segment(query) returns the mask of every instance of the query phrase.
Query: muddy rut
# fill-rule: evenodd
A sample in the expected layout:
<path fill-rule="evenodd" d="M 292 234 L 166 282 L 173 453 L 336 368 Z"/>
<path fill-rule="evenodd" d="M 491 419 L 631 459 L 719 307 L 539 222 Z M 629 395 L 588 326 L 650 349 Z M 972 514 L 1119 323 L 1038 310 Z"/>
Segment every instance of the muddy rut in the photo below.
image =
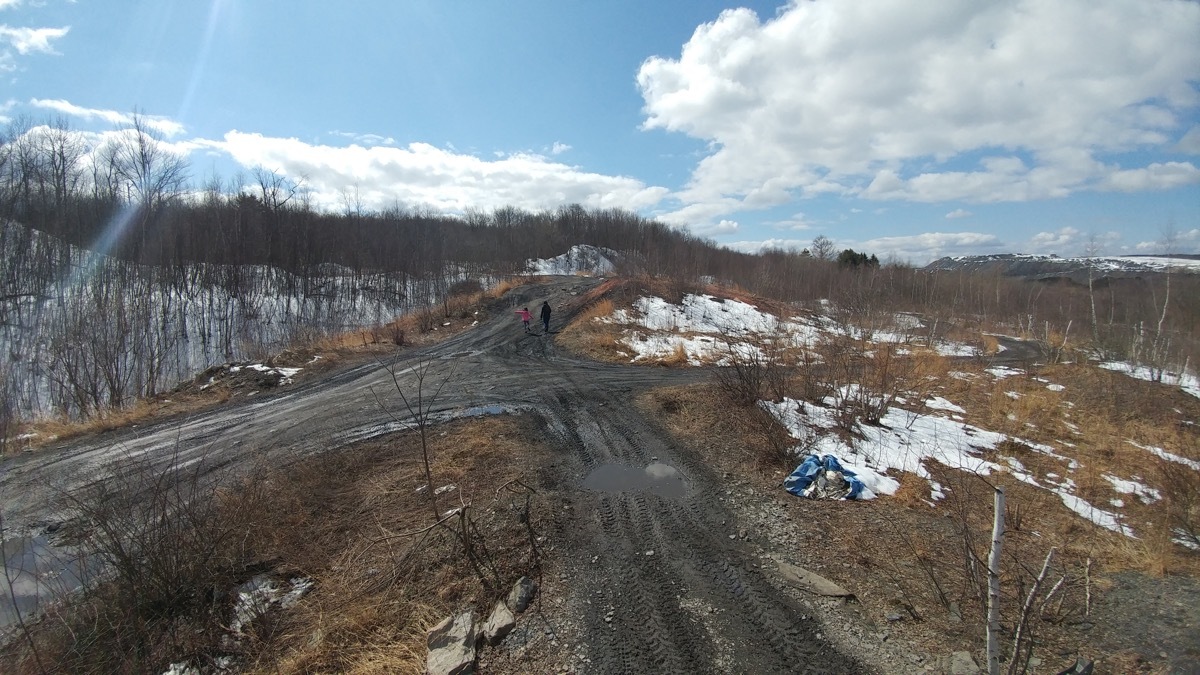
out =
<path fill-rule="evenodd" d="M 438 345 L 408 353 L 392 366 L 401 387 L 414 392 L 419 364 L 426 364 L 425 387 L 450 377 L 433 407 L 437 419 L 502 410 L 529 410 L 544 419 L 550 444 L 562 453 L 555 479 L 567 494 L 558 549 L 567 582 L 564 612 L 577 628 L 590 673 L 858 672 L 866 669 L 822 640 L 817 621 L 771 583 L 757 567 L 754 545 L 738 539 L 736 514 L 720 500 L 721 479 L 632 405 L 637 393 L 657 386 L 701 381 L 705 372 L 601 364 L 571 357 L 555 347 L 554 334 L 524 334 L 510 308 L 537 305 L 545 298 L 555 308 L 551 331 L 566 324 L 595 280 L 564 278 L 551 283 L 514 289 L 488 321 Z M 400 426 L 381 410 L 381 405 L 403 420 L 405 411 L 389 372 L 381 364 L 370 364 L 300 385 L 274 397 L 4 460 L 0 473 L 0 498 L 7 525 L 31 527 L 57 519 L 47 506 L 54 492 L 79 488 L 111 460 L 135 455 L 164 464 L 206 459 L 206 464 L 226 469 L 263 461 L 279 464 L 301 461 L 305 455 L 394 431 Z M 618 484 L 587 490 L 582 483 L 597 471 L 613 465 L 637 472 L 650 465 L 661 466 L 678 490 L 622 490 Z"/>

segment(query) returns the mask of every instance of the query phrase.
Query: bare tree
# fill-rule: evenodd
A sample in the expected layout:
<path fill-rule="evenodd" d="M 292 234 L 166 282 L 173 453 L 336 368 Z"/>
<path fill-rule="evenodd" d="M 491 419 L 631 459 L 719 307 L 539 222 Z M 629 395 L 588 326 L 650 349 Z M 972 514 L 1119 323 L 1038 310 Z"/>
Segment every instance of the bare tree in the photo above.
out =
<path fill-rule="evenodd" d="M 1085 247 L 1085 257 L 1087 261 L 1088 279 L 1088 288 L 1090 307 L 1090 314 L 1093 340 L 1094 344 L 1099 342 L 1098 328 L 1094 289 L 1095 258 L 1097 257 L 1100 251 L 1100 244 L 1099 239 L 1096 233 L 1092 232 L 1088 236 Z"/>
<path fill-rule="evenodd" d="M 136 257 L 145 255 L 148 226 L 160 209 L 178 197 L 185 187 L 187 179 L 187 163 L 183 156 L 166 147 L 160 134 L 140 115 L 135 113 L 130 125 L 100 153 L 109 164 L 107 178 L 117 190 L 118 196 L 137 209 L 136 227 L 138 234 Z"/>
<path fill-rule="evenodd" d="M 301 191 L 304 179 L 295 180 L 275 170 L 268 170 L 260 166 L 253 170 L 253 176 L 259 188 L 259 197 L 265 207 L 273 212 L 281 209 Z"/>
<path fill-rule="evenodd" d="M 820 260 L 832 260 L 834 256 L 834 242 L 824 235 L 819 235 L 812 241 L 810 251 L 813 257 Z"/>

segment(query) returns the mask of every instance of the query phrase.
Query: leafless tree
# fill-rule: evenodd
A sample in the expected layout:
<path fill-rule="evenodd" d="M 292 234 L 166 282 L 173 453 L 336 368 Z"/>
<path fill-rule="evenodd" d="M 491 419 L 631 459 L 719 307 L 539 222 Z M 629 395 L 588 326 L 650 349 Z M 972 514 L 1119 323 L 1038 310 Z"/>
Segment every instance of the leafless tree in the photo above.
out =
<path fill-rule="evenodd" d="M 810 252 L 814 258 L 821 260 L 832 260 L 834 256 L 834 245 L 833 241 L 824 235 L 819 235 L 811 242 Z"/>

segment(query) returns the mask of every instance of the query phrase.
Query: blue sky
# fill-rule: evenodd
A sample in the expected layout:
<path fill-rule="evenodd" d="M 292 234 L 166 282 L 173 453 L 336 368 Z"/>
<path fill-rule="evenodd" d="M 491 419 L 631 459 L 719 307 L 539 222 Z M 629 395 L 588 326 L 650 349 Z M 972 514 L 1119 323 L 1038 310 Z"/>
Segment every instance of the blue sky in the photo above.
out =
<path fill-rule="evenodd" d="M 1200 251 L 1200 3 L 1187 0 L 1083 0 L 913 3 L 907 0 L 781 2 L 505 0 L 369 0 L 341 3 L 262 0 L 0 0 L 0 123 L 30 116 L 36 124 L 60 115 L 97 146 L 137 109 L 155 124 L 173 150 L 187 154 L 196 185 L 215 173 L 228 181 L 259 166 L 301 180 L 317 206 L 340 211 L 351 200 L 367 208 L 419 205 L 453 213 L 511 205 L 533 210 L 569 203 L 632 209 L 732 247 L 801 246 L 823 234 L 842 246 L 921 263 L 942 255 L 997 252 L 1082 253 L 1091 237 L 1109 254 L 1158 252 L 1169 230 L 1180 253 Z"/>

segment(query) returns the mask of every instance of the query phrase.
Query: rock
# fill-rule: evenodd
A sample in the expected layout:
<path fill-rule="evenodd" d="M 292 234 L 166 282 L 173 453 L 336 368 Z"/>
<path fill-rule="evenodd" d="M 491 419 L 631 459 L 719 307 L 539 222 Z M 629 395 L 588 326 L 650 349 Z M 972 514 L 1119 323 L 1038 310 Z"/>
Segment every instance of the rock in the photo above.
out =
<path fill-rule="evenodd" d="M 951 602 L 948 610 L 949 612 L 948 619 L 951 624 L 961 624 L 963 619 L 962 618 L 961 610 L 958 604 Z"/>
<path fill-rule="evenodd" d="M 811 593 L 832 597 L 852 597 L 853 594 L 831 581 L 813 572 L 780 560 L 776 560 L 779 569 L 785 580 L 790 584 Z"/>
<path fill-rule="evenodd" d="M 498 644 L 514 629 L 516 618 L 503 601 L 497 601 L 489 617 L 483 627 L 483 635 L 491 646 Z"/>
<path fill-rule="evenodd" d="M 473 612 L 468 611 L 455 616 L 448 617 L 429 631 L 427 639 L 428 648 L 427 671 L 430 675 L 466 675 L 474 672 L 478 636 Z"/>
<path fill-rule="evenodd" d="M 981 671 L 969 652 L 963 651 L 952 652 L 950 659 L 949 672 L 952 675 L 978 675 Z"/>
<path fill-rule="evenodd" d="M 538 587 L 537 582 L 523 575 L 515 584 L 507 598 L 506 604 L 513 612 L 520 613 L 525 611 L 536 594 Z"/>

